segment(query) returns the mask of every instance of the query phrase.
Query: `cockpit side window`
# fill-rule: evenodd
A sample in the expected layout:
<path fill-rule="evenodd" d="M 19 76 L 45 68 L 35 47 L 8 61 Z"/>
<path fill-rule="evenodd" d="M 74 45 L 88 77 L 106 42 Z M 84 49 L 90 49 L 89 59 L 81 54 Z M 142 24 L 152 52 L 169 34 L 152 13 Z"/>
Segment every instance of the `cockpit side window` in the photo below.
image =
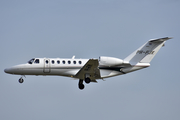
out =
<path fill-rule="evenodd" d="M 39 59 L 36 59 L 34 63 L 39 64 Z"/>
<path fill-rule="evenodd" d="M 29 59 L 28 63 L 31 64 L 33 63 L 35 59 L 34 58 L 30 60 Z"/>

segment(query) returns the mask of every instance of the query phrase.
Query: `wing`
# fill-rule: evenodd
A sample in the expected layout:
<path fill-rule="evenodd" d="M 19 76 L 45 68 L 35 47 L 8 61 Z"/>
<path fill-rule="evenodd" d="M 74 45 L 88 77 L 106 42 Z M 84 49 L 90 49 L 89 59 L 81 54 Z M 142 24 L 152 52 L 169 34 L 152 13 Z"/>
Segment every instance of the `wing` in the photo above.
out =
<path fill-rule="evenodd" d="M 99 64 L 98 59 L 89 59 L 89 60 L 78 72 L 75 76 L 77 78 L 82 79 L 86 79 L 84 78 L 88 76 L 91 80 L 91 82 L 96 82 L 95 78 L 96 79 L 100 79 L 101 78 L 99 68 L 98 69 Z"/>

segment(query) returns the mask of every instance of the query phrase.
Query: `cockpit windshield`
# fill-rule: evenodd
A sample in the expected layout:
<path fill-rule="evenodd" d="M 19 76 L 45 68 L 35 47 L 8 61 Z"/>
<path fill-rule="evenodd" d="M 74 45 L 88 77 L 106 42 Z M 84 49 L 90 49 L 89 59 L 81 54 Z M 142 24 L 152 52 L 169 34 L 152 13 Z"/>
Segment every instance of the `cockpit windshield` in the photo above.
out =
<path fill-rule="evenodd" d="M 28 63 L 31 64 L 34 62 L 35 58 L 34 58 L 30 60 L 29 59 Z"/>

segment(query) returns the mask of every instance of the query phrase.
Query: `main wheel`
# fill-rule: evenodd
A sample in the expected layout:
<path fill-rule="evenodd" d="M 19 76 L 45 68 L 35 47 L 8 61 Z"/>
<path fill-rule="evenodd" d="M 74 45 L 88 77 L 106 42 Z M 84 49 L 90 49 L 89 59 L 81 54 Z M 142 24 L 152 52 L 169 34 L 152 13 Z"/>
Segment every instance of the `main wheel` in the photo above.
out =
<path fill-rule="evenodd" d="M 79 84 L 79 89 L 83 90 L 84 88 L 84 84 Z"/>
<path fill-rule="evenodd" d="M 88 85 L 91 81 L 91 79 L 89 78 L 85 78 L 85 81 Z"/>
<path fill-rule="evenodd" d="M 19 80 L 19 83 L 23 83 L 24 81 L 21 77 Z"/>

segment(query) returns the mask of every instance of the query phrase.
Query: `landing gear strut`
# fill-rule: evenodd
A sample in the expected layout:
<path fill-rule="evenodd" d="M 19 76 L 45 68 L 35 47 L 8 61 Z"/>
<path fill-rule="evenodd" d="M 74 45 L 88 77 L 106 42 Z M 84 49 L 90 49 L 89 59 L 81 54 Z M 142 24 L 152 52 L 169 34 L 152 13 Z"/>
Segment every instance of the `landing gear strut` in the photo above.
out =
<path fill-rule="evenodd" d="M 79 81 L 78 87 L 79 85 L 79 89 L 83 90 L 84 88 L 83 80 L 81 78 Z"/>
<path fill-rule="evenodd" d="M 23 83 L 24 81 L 22 77 L 19 79 L 19 83 Z"/>

